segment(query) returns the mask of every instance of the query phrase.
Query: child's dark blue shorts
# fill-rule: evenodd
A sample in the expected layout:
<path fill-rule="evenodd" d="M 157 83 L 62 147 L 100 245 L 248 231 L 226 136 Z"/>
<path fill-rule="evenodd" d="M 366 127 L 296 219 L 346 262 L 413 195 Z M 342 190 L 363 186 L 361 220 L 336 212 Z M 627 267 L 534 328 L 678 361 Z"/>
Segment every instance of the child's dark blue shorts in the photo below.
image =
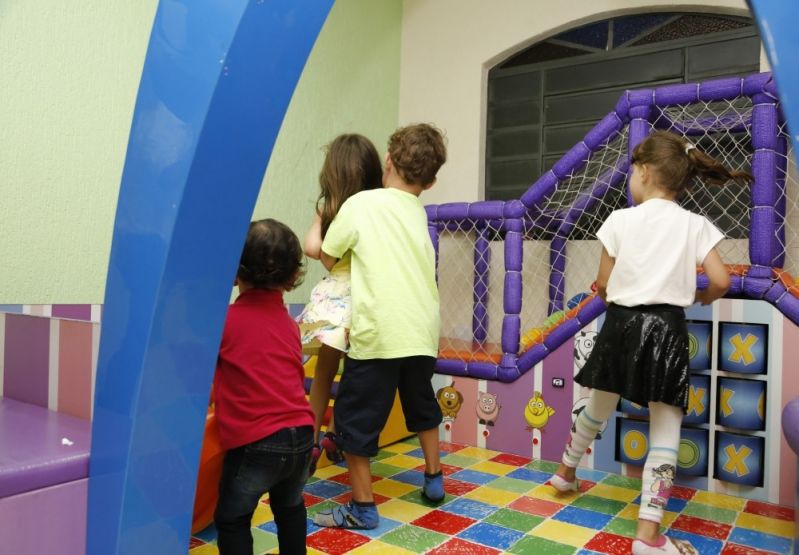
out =
<path fill-rule="evenodd" d="M 423 356 L 413 356 L 401 358 L 357 360 L 347 357 L 334 405 L 334 416 L 337 439 L 340 448 L 346 453 L 369 457 L 378 454 L 378 438 L 387 420 L 394 402 L 396 392 L 398 390 L 408 430 L 418 432 L 435 428 L 442 422 L 442 414 L 435 395 L 431 381 L 436 361 L 435 357 Z"/>

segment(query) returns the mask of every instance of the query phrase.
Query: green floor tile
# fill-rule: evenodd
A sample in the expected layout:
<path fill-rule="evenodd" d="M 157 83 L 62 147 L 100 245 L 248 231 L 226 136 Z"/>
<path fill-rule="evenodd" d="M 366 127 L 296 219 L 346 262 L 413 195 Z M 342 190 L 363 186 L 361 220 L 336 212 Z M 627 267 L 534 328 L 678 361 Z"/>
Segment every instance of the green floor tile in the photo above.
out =
<path fill-rule="evenodd" d="M 637 522 L 638 521 L 620 518 L 615 518 L 605 527 L 603 531 L 631 538 L 635 538 L 637 530 Z"/>
<path fill-rule="evenodd" d="M 276 548 L 278 545 L 277 535 L 257 528 L 252 528 L 253 544 L 253 552 L 259 554 Z"/>
<path fill-rule="evenodd" d="M 410 525 L 404 525 L 389 532 L 380 537 L 380 541 L 401 547 L 405 549 L 419 553 L 424 553 L 439 545 L 450 538 L 449 536 L 414 526 Z"/>
<path fill-rule="evenodd" d="M 379 462 L 373 462 L 370 466 L 371 472 L 373 475 L 382 477 L 386 478 L 408 470 L 402 468 L 387 464 Z"/>
<path fill-rule="evenodd" d="M 597 511 L 610 515 L 615 515 L 626 507 L 627 504 L 623 502 L 586 494 L 574 500 L 571 504 L 571 506 Z"/>
<path fill-rule="evenodd" d="M 401 441 L 400 443 L 411 445 L 420 446 L 420 442 L 418 438 L 418 436 L 413 436 L 408 438 Z"/>
<path fill-rule="evenodd" d="M 518 493 L 526 493 L 534 486 L 530 481 L 507 477 L 503 476 L 487 484 L 488 486 L 502 490 Z"/>
<path fill-rule="evenodd" d="M 372 461 L 378 461 L 391 457 L 395 456 L 399 453 L 384 450 L 380 449 L 382 450 L 379 450 L 377 455 L 371 458 Z"/>
<path fill-rule="evenodd" d="M 320 479 L 313 476 L 311 476 L 307 479 L 306 484 L 307 485 L 314 483 Z"/>
<path fill-rule="evenodd" d="M 307 508 L 307 512 L 308 518 L 312 518 L 315 514 L 323 510 L 329 509 L 340 504 L 328 499 L 312 506 Z"/>
<path fill-rule="evenodd" d="M 437 502 L 430 502 L 421 495 L 421 488 L 407 493 L 399 497 L 399 499 L 427 507 L 431 507 L 436 508 L 455 499 L 455 496 L 446 493 L 443 501 Z"/>
<path fill-rule="evenodd" d="M 529 469 L 541 471 L 546 472 L 554 473 L 558 468 L 559 464 L 554 462 L 541 460 L 535 460 L 525 466 Z"/>
<path fill-rule="evenodd" d="M 525 536 L 512 546 L 508 551 L 510 553 L 524 555 L 528 555 L 532 554 L 539 555 L 572 555 L 578 550 L 574 547 L 533 536 Z"/>
<path fill-rule="evenodd" d="M 625 477 L 616 475 L 608 475 L 602 482 L 602 484 L 611 485 L 628 489 L 641 490 L 641 479 L 629 477 Z"/>
<path fill-rule="evenodd" d="M 730 509 L 719 508 L 696 502 L 689 502 L 685 507 L 681 514 L 688 515 L 724 524 L 732 524 L 738 516 L 738 512 Z"/>
<path fill-rule="evenodd" d="M 526 533 L 545 520 L 543 517 L 520 512 L 507 508 L 503 508 L 492 514 L 483 521 L 495 524 Z"/>
<path fill-rule="evenodd" d="M 462 468 L 466 468 L 479 462 L 481 462 L 479 459 L 463 456 L 456 454 L 449 454 L 441 459 L 442 463 Z"/>

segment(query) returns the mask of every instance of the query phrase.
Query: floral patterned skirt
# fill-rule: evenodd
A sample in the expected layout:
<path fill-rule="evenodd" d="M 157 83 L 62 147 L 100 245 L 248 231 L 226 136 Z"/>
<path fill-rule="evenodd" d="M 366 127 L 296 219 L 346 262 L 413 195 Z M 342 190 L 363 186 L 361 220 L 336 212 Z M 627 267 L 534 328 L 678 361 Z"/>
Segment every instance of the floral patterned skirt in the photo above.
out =
<path fill-rule="evenodd" d="M 310 301 L 305 307 L 298 320 L 303 325 L 302 341 L 304 345 L 317 341 L 343 352 L 348 350 L 348 333 L 351 323 L 351 289 L 350 272 L 347 270 L 338 272 L 334 271 L 323 278 L 313 289 L 311 293 Z"/>

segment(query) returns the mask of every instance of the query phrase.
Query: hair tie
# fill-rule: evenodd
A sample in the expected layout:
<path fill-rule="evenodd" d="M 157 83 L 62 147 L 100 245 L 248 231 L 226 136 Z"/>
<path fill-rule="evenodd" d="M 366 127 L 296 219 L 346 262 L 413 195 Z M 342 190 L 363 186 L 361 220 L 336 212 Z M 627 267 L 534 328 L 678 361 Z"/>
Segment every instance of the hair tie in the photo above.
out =
<path fill-rule="evenodd" d="M 684 150 L 686 155 L 688 155 L 690 150 L 696 149 L 697 147 L 693 144 L 689 142 L 688 142 L 685 147 Z"/>

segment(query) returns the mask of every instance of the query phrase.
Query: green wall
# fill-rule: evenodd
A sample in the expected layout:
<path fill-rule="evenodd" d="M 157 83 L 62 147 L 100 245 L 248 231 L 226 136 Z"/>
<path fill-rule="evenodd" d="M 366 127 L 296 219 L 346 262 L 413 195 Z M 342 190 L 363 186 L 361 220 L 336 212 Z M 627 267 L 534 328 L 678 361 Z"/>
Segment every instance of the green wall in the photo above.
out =
<path fill-rule="evenodd" d="M 114 214 L 133 108 L 157 0 L 83 0 L 77 3 L 42 0 L 5 0 L 0 3 L 0 186 L 0 304 L 102 303 Z M 284 121 L 253 217 L 276 217 L 290 225 L 301 235 L 311 218 L 324 145 L 340 132 L 355 131 L 368 135 L 382 151 L 389 133 L 397 126 L 401 0 L 337 0 L 318 40 Z M 302 302 L 321 273 L 320 265 L 312 260 L 305 286 L 290 295 L 289 300 Z"/>

